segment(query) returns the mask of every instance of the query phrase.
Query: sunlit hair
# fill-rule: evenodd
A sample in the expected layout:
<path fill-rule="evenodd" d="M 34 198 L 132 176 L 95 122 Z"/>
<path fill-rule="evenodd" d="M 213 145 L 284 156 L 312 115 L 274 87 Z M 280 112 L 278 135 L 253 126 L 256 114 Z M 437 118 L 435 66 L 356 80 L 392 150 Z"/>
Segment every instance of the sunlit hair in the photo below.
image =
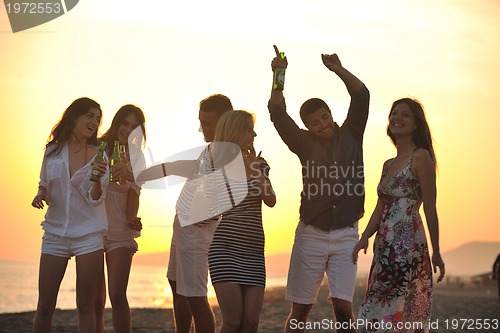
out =
<path fill-rule="evenodd" d="M 64 112 L 60 120 L 53 128 L 46 143 L 46 149 L 50 146 L 55 147 L 47 153 L 47 156 L 57 155 L 61 151 L 63 146 L 73 134 L 73 132 L 77 118 L 87 113 L 91 108 L 95 108 L 99 110 L 101 117 L 102 115 L 102 111 L 99 104 L 95 101 L 86 97 L 85 97 L 74 100 L 71 104 Z M 89 138 L 88 138 L 86 143 L 80 143 L 83 145 L 87 144 L 96 145 L 98 144 L 97 135 L 97 131 Z M 100 127 L 100 120 L 98 125 Z"/>
<path fill-rule="evenodd" d="M 219 118 L 225 111 L 227 111 L 234 109 L 230 100 L 227 96 L 220 94 L 214 94 L 202 100 L 199 104 L 199 110 L 203 112 L 211 112 L 216 113 Z"/>
<path fill-rule="evenodd" d="M 114 141 L 118 140 L 118 131 L 120 126 L 129 115 L 131 114 L 135 115 L 136 119 L 141 127 L 143 135 L 143 139 L 142 144 L 144 145 L 146 140 L 145 121 L 145 117 L 143 111 L 138 107 L 131 104 L 127 104 L 119 108 L 113 119 L 110 127 L 106 133 L 101 136 L 100 141 L 106 141 L 106 149 L 109 154 L 112 152 Z"/>
<path fill-rule="evenodd" d="M 433 161 L 435 166 L 437 166 L 437 162 L 435 154 L 433 147 L 432 138 L 429 126 L 426 119 L 424 109 L 422 105 L 418 100 L 410 98 L 403 98 L 395 101 L 392 105 L 391 110 L 389 115 L 389 119 L 394 109 L 398 104 L 403 103 L 408 105 L 414 117 L 417 128 L 413 131 L 413 140 L 415 144 L 418 148 L 426 149 L 429 153 Z M 388 123 L 387 130 L 387 134 L 390 138 L 394 145 L 397 146 L 397 139 L 394 135 L 390 130 L 390 127 Z"/>
<path fill-rule="evenodd" d="M 300 117 L 305 126 L 308 127 L 308 125 L 306 122 L 306 118 L 311 114 L 317 111 L 322 108 L 326 109 L 331 115 L 331 111 L 326 103 L 322 99 L 316 98 L 311 98 L 303 103 L 300 109 Z"/>
<path fill-rule="evenodd" d="M 219 119 L 216 128 L 214 142 L 228 142 L 233 143 L 241 147 L 246 143 L 249 131 L 253 131 L 253 127 L 255 119 L 255 116 L 251 113 L 241 110 L 225 111 Z"/>

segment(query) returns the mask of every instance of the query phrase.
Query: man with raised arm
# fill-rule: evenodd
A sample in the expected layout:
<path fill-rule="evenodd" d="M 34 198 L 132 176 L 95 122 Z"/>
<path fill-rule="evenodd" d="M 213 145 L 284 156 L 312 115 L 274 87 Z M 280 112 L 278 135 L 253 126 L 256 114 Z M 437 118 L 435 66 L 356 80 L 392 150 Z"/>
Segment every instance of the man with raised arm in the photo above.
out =
<path fill-rule="evenodd" d="M 336 54 L 321 54 L 323 64 L 343 81 L 351 98 L 347 118 L 341 126 L 334 122 L 330 109 L 324 101 L 318 98 L 312 98 L 304 102 L 300 109 L 300 117 L 307 130 L 301 129 L 287 113 L 283 91 L 273 87 L 268 105 L 271 119 L 280 136 L 289 149 L 298 156 L 302 165 L 303 190 L 301 194 L 300 219 L 296 230 L 287 283 L 286 299 L 292 302 L 291 310 L 285 326 L 285 332 L 303 332 L 310 310 L 315 302 L 323 277 L 327 275 L 329 287 L 329 299 L 332 304 L 336 319 L 342 329 L 338 332 L 356 332 L 352 303 L 357 267 L 352 261 L 351 254 L 358 239 L 358 220 L 364 215 L 364 182 L 362 141 L 368 116 L 369 102 L 369 91 L 359 79 L 344 68 Z M 286 57 L 281 57 L 278 48 L 274 45 L 276 56 L 272 61 L 273 74 L 277 68 L 286 68 L 288 64 Z"/>

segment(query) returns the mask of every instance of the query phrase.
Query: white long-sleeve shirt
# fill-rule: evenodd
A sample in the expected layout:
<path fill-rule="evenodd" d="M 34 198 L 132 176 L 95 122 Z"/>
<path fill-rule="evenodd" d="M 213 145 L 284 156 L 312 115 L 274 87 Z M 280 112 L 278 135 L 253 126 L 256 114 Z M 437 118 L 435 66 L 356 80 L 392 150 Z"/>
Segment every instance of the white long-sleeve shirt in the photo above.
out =
<path fill-rule="evenodd" d="M 117 183 L 110 183 L 107 188 L 105 203 L 108 221 L 108 230 L 104 233 L 109 240 L 122 241 L 140 237 L 140 232 L 127 227 L 129 222 L 127 219 L 126 213 L 128 194 L 129 189 L 133 189 L 139 196 L 141 188 L 138 184 L 131 182 L 127 182 L 127 184 L 121 185 Z"/>
<path fill-rule="evenodd" d="M 69 165 L 68 145 L 66 143 L 60 152 L 47 158 L 47 153 L 53 149 L 53 147 L 47 147 L 41 170 L 39 186 L 46 188 L 49 200 L 49 204 L 44 220 L 41 224 L 43 229 L 47 232 L 58 236 L 71 238 L 80 237 L 96 233 L 104 232 L 107 228 L 107 220 L 105 206 L 102 204 L 106 195 L 106 190 L 109 180 L 108 170 L 101 179 L 102 187 L 102 194 L 99 199 L 95 200 L 90 196 L 90 192 L 92 185 L 90 178 L 92 168 L 91 161 L 78 170 L 70 178 Z"/>

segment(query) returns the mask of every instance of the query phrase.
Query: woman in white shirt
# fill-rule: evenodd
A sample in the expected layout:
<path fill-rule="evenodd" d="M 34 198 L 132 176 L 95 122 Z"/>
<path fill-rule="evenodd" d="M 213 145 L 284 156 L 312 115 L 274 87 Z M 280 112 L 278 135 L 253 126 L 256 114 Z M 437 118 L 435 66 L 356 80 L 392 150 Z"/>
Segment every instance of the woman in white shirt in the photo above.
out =
<path fill-rule="evenodd" d="M 78 318 L 78 332 L 95 332 L 96 326 L 94 302 L 98 289 L 99 273 L 102 267 L 103 249 L 101 233 L 108 227 L 103 203 L 107 181 L 105 163 L 95 164 L 99 174 L 103 176 L 100 182 L 90 182 L 92 161 L 97 151 L 97 133 L 101 120 L 102 111 L 99 104 L 88 98 L 81 98 L 76 100 L 67 108 L 59 122 L 54 126 L 45 149 L 37 195 L 33 198 L 32 206 L 39 209 L 44 209 L 44 200 L 48 207 L 42 225 L 44 231 L 39 271 L 39 298 L 32 332 L 50 332 L 53 313 L 56 305 L 58 291 L 69 259 L 75 255 L 77 272 L 76 291 Z"/>
<path fill-rule="evenodd" d="M 140 126 L 145 140 L 145 118 L 141 109 L 133 105 L 128 104 L 121 107 L 117 112 L 108 131 L 100 139 L 106 143 L 108 157 L 112 154 L 115 141 L 119 141 L 121 146 L 126 148 L 121 157 L 122 161 L 114 165 L 112 170 L 114 180 L 118 178 L 119 182 L 110 182 L 107 188 L 105 203 L 108 221 L 108 230 L 103 234 L 103 239 L 108 277 L 108 291 L 112 307 L 112 316 L 115 333 L 131 333 L 131 321 L 130 310 L 126 294 L 133 255 L 139 249 L 135 238 L 139 237 L 142 225 L 137 215 L 139 204 L 139 198 L 141 187 L 135 182 L 133 173 L 129 166 L 128 149 L 128 136 L 136 127 Z M 104 332 L 104 307 L 106 299 L 106 285 L 103 271 L 101 275 L 102 281 L 102 288 L 96 304 L 97 332 L 100 333 Z"/>

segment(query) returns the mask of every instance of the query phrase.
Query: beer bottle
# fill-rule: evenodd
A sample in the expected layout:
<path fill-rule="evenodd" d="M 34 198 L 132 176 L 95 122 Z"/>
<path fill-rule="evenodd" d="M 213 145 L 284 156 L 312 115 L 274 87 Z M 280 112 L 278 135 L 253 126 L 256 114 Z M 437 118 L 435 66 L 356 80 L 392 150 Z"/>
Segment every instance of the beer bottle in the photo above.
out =
<path fill-rule="evenodd" d="M 99 172 L 96 167 L 96 164 L 102 162 L 104 159 L 104 151 L 106 144 L 106 142 L 101 142 L 97 152 L 96 158 L 95 156 L 94 160 L 94 166 L 93 166 L 91 174 L 90 181 L 96 182 L 100 181 L 101 177 L 100 173 Z"/>
<path fill-rule="evenodd" d="M 276 90 L 283 90 L 284 88 L 285 74 L 285 68 L 284 68 L 279 67 L 275 69 L 273 83 L 273 89 Z M 280 55 L 283 60 L 284 58 L 284 52 L 280 52 Z"/>
<path fill-rule="evenodd" d="M 109 165 L 110 168 L 109 179 L 110 182 L 118 182 L 118 179 L 113 178 L 113 166 L 121 161 L 120 154 L 120 142 L 118 141 L 114 141 L 114 145 L 113 152 L 110 158 Z"/>

